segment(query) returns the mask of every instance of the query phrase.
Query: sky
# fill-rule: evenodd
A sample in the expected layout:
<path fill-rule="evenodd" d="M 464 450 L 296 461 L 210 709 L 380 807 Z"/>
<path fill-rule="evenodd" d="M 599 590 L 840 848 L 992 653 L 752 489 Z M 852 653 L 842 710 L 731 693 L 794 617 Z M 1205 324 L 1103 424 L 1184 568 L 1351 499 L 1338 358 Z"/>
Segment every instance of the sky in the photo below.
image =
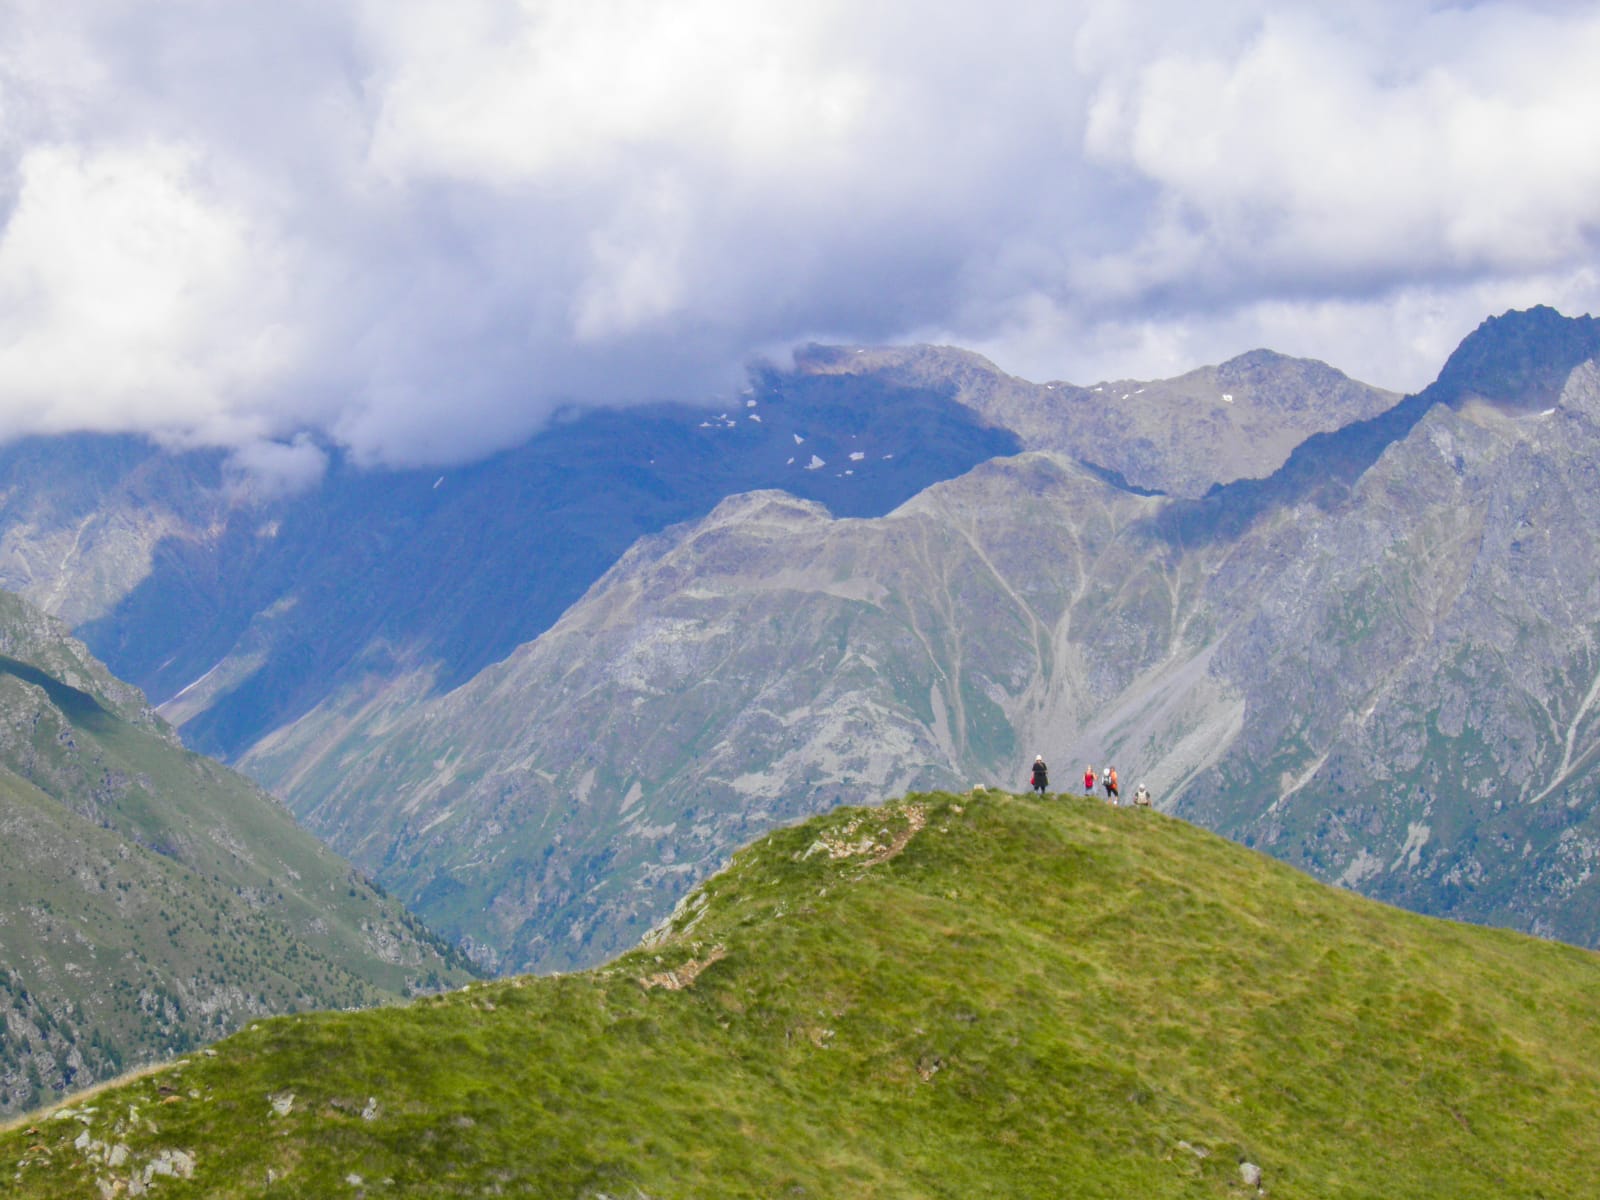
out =
<path fill-rule="evenodd" d="M 1034 381 L 1166 378 L 1259 347 L 1320 359 L 1365 382 L 1409 392 L 1429 383 L 1455 345 L 1488 315 L 1545 302 L 1572 316 L 1600 310 L 1600 6 L 1559 2 L 1045 0 L 0 0 L 0 438 L 80 430 L 141 432 L 175 444 L 221 446 L 262 474 L 314 477 L 332 444 L 362 463 L 408 465 L 459 463 L 525 439 L 566 405 L 718 397 L 738 388 L 747 364 L 809 342 L 961 344 Z"/>

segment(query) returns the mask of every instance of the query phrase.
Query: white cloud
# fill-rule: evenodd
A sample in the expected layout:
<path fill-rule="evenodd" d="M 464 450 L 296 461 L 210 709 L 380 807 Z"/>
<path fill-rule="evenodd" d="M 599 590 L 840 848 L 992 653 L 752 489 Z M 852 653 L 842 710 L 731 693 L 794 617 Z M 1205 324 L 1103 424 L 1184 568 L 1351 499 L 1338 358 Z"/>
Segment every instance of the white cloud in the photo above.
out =
<path fill-rule="evenodd" d="M 0 238 L 0 375 L 4 390 L 0 431 L 139 428 L 229 441 L 263 425 L 263 417 L 237 401 L 267 391 L 293 366 L 294 342 L 273 311 L 280 266 L 235 214 L 209 202 L 186 153 L 168 145 L 92 154 L 39 145 L 21 159 L 16 202 Z"/>
<path fill-rule="evenodd" d="M 1259 345 L 1320 358 L 1387 387 L 1419 387 L 1483 315 L 1544 300 L 1574 312 L 1598 307 L 1592 198 L 1600 192 L 1600 20 L 1587 5 L 1267 2 L 890 3 L 596 0 L 293 0 L 245 9 L 192 0 L 90 6 L 11 0 L 0 47 L 0 431 L 127 428 L 245 448 L 248 461 L 310 429 L 370 461 L 463 460 L 526 436 L 560 404 L 696 394 L 727 385 L 750 354 L 815 337 L 868 341 L 937 337 L 980 347 L 1020 374 L 1078 380 L 1170 374 Z"/>
<path fill-rule="evenodd" d="M 369 0 L 361 9 L 375 67 L 369 82 L 382 103 L 371 156 L 382 169 L 404 178 L 423 173 L 507 186 L 586 177 L 610 183 L 639 156 L 694 160 L 701 168 L 795 173 L 850 139 L 868 99 L 870 82 L 849 65 L 849 44 L 839 36 L 851 23 L 853 6 L 826 0 L 800 5 L 691 0 L 668 6 L 644 0 L 551 0 L 537 4 L 468 0 L 448 5 L 402 0 Z"/>
<path fill-rule="evenodd" d="M 622 211 L 609 225 L 592 230 L 588 238 L 587 268 L 574 300 L 573 334 L 581 343 L 602 341 L 671 319 L 692 302 L 686 260 L 695 231 L 692 200 L 675 180 L 665 179 L 644 188 L 642 201 Z"/>
<path fill-rule="evenodd" d="M 1600 16 L 1559 21 L 1490 7 L 1466 29 L 1460 12 L 1418 17 L 1375 29 L 1342 29 L 1337 12 L 1272 16 L 1238 45 L 1171 51 L 1127 75 L 1106 80 L 1091 110 L 1085 146 L 1096 159 L 1132 169 L 1161 190 L 1166 209 L 1143 235 L 1145 245 L 1172 236 L 1171 225 L 1185 224 L 1208 270 L 1310 280 L 1471 270 L 1546 270 L 1587 251 L 1592 235 L 1592 198 L 1600 189 L 1600 127 L 1586 115 L 1600 112 L 1600 76 L 1584 67 L 1600 52 Z M 1193 270 L 1194 259 L 1178 259 L 1176 271 Z M 1404 60 L 1391 57 L 1390 46 L 1402 47 Z"/>
<path fill-rule="evenodd" d="M 1169 378 L 1257 347 L 1324 361 L 1358 379 L 1398 391 L 1416 391 L 1431 381 L 1463 337 L 1489 314 L 1546 303 L 1571 314 L 1594 308 L 1600 298 L 1600 280 L 1593 269 L 1583 268 L 1564 274 L 1534 275 L 1514 280 L 1494 279 L 1447 289 L 1423 285 L 1387 291 L 1381 298 L 1347 297 L 1267 299 L 1210 310 L 1199 307 L 1181 316 L 1132 314 L 1091 320 L 1039 296 L 1019 306 L 1016 320 L 989 338 L 967 343 L 1025 378 L 1044 380 L 1059 378 L 1082 385 L 1111 380 Z M 927 340 L 950 340 L 945 332 L 930 329 Z"/>
<path fill-rule="evenodd" d="M 302 492 L 320 483 L 328 464 L 327 454 L 313 442 L 309 434 L 301 433 L 287 442 L 262 440 L 245 443 L 234 450 L 227 463 L 227 474 L 230 484 L 236 491 L 259 497 L 272 497 Z"/>

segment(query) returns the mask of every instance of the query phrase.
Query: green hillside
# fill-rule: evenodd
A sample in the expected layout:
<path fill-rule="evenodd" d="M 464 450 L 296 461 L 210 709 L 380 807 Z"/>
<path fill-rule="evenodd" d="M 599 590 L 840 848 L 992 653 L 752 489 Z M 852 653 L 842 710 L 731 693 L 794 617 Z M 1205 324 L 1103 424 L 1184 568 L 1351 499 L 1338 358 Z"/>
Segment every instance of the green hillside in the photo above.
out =
<path fill-rule="evenodd" d="M 1074 799 L 982 794 L 916 796 L 882 809 L 842 809 L 763 839 L 691 896 L 656 943 L 585 974 L 488 982 L 399 1008 L 266 1019 L 179 1064 L 32 1117 L 0 1135 L 0 1194 L 43 1197 L 127 1194 L 228 1196 L 875 1197 L 1065 1196 L 1490 1197 L 1577 1196 L 1593 1188 L 1592 1150 L 1600 1141 L 1600 957 L 1571 947 L 1413 916 L 1325 886 L 1251 851 L 1162 815 Z"/>
<path fill-rule="evenodd" d="M 287 810 L 243 777 L 185 749 L 135 690 L 116 680 L 52 620 L 0 592 L 0 1112 L 17 1112 L 140 1063 L 165 1060 L 267 1014 L 373 1005 L 470 977 L 462 962 L 394 902 L 295 824 Z"/>

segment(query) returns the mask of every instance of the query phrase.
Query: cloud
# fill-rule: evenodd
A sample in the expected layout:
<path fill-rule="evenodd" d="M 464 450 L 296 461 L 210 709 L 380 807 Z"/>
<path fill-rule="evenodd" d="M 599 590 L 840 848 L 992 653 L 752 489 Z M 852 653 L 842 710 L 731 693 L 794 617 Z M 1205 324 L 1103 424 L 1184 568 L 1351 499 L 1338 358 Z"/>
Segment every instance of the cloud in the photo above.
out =
<path fill-rule="evenodd" d="M 264 440 L 245 443 L 234 450 L 227 460 L 225 474 L 230 487 L 238 494 L 266 498 L 297 494 L 315 486 L 324 476 L 329 461 L 326 452 L 316 445 L 308 433 L 300 433 L 287 442 Z"/>
<path fill-rule="evenodd" d="M 1346 276 L 1357 289 L 1388 271 L 1398 283 L 1424 274 L 1544 270 L 1588 253 L 1592 237 L 1592 200 L 1600 180 L 1600 129 L 1582 115 L 1600 110 L 1600 78 L 1582 68 L 1600 48 L 1600 19 L 1561 21 L 1488 8 L 1467 27 L 1461 14 L 1365 23 L 1352 29 L 1310 14 L 1273 15 L 1237 45 L 1177 51 L 1102 84 L 1090 112 L 1085 146 L 1093 159 L 1132 170 L 1155 187 L 1164 204 L 1148 217 L 1136 247 L 1157 246 L 1130 274 L 1136 285 L 1163 271 L 1182 276 L 1199 263 L 1231 280 L 1314 281 L 1325 289 Z M 1112 258 L 1104 266 L 1119 273 L 1128 262 Z M 1169 258 L 1175 241 L 1192 252 Z M 1379 53 L 1400 46 L 1403 57 Z"/>
<path fill-rule="evenodd" d="M 560 405 L 702 395 L 730 387 L 751 355 L 805 340 L 946 340 L 979 347 L 1019 374 L 1077 380 L 1168 375 L 1260 345 L 1321 358 L 1379 384 L 1406 389 L 1426 383 L 1455 342 L 1489 313 L 1543 300 L 1576 312 L 1596 307 L 1594 195 L 1600 194 L 1598 18 L 1586 5 L 1277 2 L 940 4 L 690 0 L 670 7 L 638 0 L 288 0 L 244 9 L 192 0 L 89 6 L 14 0 L 0 39 L 0 433 L 119 428 L 245 449 L 241 462 L 308 432 L 373 463 L 466 460 L 527 436 Z"/>
<path fill-rule="evenodd" d="M 228 442 L 262 424 L 247 402 L 263 384 L 287 371 L 295 357 L 292 334 L 280 323 L 274 293 L 282 269 L 271 249 L 263 252 L 236 213 L 211 202 L 188 154 L 167 145 L 89 154 L 73 148 L 31 147 L 19 162 L 16 200 L 0 241 L 0 375 L 5 392 L 0 431 L 136 428 Z"/>

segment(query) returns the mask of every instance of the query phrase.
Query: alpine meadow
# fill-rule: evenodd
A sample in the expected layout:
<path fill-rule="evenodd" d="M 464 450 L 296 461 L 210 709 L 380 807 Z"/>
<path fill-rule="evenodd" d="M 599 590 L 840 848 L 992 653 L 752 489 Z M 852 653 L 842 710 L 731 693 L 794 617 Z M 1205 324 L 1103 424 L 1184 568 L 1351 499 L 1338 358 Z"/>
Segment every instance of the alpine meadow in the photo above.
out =
<path fill-rule="evenodd" d="M 1510 933 L 1415 916 L 1354 896 L 1171 817 L 1075 797 L 1027 798 L 980 790 L 915 795 L 874 808 L 841 809 L 764 837 L 697 889 L 643 946 L 585 973 L 492 981 L 396 1008 L 263 1019 L 203 1052 L 14 1125 L 0 1136 L 0 1192 L 44 1198 L 107 1194 L 251 1196 L 1033 1196 L 1522 1197 L 1586 1195 L 1600 1122 L 1600 1033 L 1591 1017 L 1600 964 L 1590 952 Z"/>

